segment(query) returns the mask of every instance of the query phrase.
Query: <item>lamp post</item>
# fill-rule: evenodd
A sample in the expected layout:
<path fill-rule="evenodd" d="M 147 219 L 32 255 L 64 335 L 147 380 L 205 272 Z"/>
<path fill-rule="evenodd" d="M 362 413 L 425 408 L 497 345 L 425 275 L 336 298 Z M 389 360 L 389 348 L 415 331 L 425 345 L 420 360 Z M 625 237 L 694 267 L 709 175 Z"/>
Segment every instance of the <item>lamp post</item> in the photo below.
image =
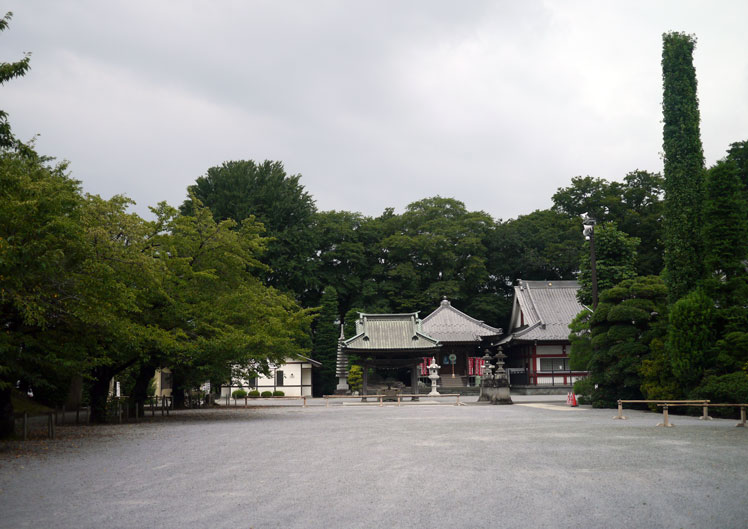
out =
<path fill-rule="evenodd" d="M 596 268 L 596 261 L 594 241 L 594 228 L 597 221 L 587 214 L 583 220 L 583 232 L 585 239 L 590 241 L 590 253 L 591 275 L 592 288 L 593 310 L 596 309 L 598 302 L 598 290 Z"/>

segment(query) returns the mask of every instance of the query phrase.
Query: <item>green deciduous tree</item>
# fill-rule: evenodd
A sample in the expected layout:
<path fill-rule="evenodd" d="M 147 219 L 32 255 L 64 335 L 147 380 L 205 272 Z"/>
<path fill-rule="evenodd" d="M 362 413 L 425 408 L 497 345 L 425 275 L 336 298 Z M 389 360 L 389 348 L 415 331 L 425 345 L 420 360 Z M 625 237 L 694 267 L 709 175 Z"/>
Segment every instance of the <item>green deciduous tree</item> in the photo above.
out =
<path fill-rule="evenodd" d="M 693 64 L 693 53 L 696 42 L 695 37 L 677 32 L 663 34 L 662 76 L 663 80 L 663 136 L 665 195 L 664 226 L 666 282 L 668 286 L 670 304 L 687 294 L 704 275 L 703 244 L 700 236 L 703 219 L 702 207 L 704 192 L 704 158 L 700 135 L 700 119 L 698 103 L 696 74 Z"/>
<path fill-rule="evenodd" d="M 84 368 L 88 362 L 87 353 L 66 339 L 66 324 L 76 319 L 81 267 L 87 256 L 81 220 L 84 204 L 78 183 L 66 176 L 64 165 L 50 166 L 40 158 L 6 150 L 0 153 L 0 201 L 0 308 L 4 330 L 0 335 L 0 402 L 3 414 L 0 435 L 6 435 L 13 427 L 9 392 L 19 378 L 40 387 L 57 378 Z"/>
<path fill-rule="evenodd" d="M 262 275 L 269 285 L 292 293 L 303 302 L 315 285 L 311 266 L 314 250 L 314 241 L 311 230 L 315 208 L 313 199 L 304 189 L 300 182 L 300 175 L 287 175 L 281 162 L 266 161 L 260 164 L 250 160 L 226 162 L 219 166 L 209 168 L 205 176 L 200 177 L 187 190 L 212 211 L 216 222 L 232 218 L 239 226 L 245 218 L 253 217 L 264 225 L 266 236 L 270 237 L 263 261 L 270 266 Z M 183 214 L 190 214 L 191 197 L 180 208 Z"/>
<path fill-rule="evenodd" d="M 595 246 L 597 279 L 599 291 L 608 289 L 627 279 L 633 279 L 636 275 L 635 264 L 639 240 L 628 236 L 616 228 L 614 222 L 595 226 Z M 584 246 L 584 250 L 579 266 L 580 272 L 578 278 L 580 285 L 578 296 L 581 303 L 588 306 L 592 306 L 592 284 L 591 277 L 590 244 L 588 240 Z"/>
<path fill-rule="evenodd" d="M 609 182 L 603 179 L 588 177 L 574 177 L 570 186 L 558 189 L 553 196 L 554 210 L 572 217 L 579 217 L 589 213 L 598 223 L 615 222 L 619 229 L 630 236 L 641 240 L 635 264 L 638 275 L 656 275 L 662 271 L 662 246 L 663 178 L 658 174 L 637 170 L 629 173 L 624 177 L 623 182 Z"/>
<path fill-rule="evenodd" d="M 487 240 L 494 225 L 493 218 L 482 212 L 468 212 L 462 202 L 449 198 L 433 197 L 410 204 L 401 216 L 386 214 L 378 220 L 382 236 L 372 274 L 377 282 L 377 296 L 387 298 L 392 311 L 430 311 L 437 307 L 443 296 L 450 298 L 456 306 L 478 318 L 493 322 L 498 318 L 495 303 L 489 302 L 497 297 L 488 268 Z M 376 300 L 364 299 L 364 305 L 371 306 Z"/>
<path fill-rule="evenodd" d="M 26 53 L 22 59 L 14 62 L 0 62 L 0 86 L 10 80 L 24 75 L 30 67 L 30 53 Z M 18 148 L 23 146 L 13 136 L 6 111 L 0 110 L 0 149 L 5 149 L 13 147 Z M 4 17 L 0 18 L 0 32 L 6 30 L 12 17 L 12 12 L 7 12 Z"/>

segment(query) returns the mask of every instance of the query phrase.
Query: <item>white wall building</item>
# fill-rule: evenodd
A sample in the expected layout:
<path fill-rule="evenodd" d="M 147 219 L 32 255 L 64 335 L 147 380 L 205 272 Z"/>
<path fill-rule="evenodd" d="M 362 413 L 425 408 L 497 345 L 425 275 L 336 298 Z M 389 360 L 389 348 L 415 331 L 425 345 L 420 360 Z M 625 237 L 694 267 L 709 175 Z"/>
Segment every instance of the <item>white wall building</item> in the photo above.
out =
<path fill-rule="evenodd" d="M 259 375 L 253 379 L 236 381 L 231 385 L 221 386 L 221 397 L 225 398 L 238 389 L 265 391 L 274 391 L 279 390 L 284 392 L 285 396 L 312 396 L 312 369 L 321 366 L 321 362 L 304 357 L 297 358 L 287 358 L 283 364 L 276 365 L 270 364 L 270 376 Z"/>

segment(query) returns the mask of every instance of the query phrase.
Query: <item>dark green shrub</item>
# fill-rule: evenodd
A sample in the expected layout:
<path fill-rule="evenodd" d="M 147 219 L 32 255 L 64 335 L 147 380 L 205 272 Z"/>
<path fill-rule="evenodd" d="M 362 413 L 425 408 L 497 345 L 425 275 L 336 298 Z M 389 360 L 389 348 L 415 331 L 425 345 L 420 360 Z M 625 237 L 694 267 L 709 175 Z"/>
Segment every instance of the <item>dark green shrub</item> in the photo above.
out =
<path fill-rule="evenodd" d="M 247 392 L 243 389 L 237 389 L 232 392 L 232 397 L 235 399 L 239 399 L 244 398 L 247 396 Z"/>
<path fill-rule="evenodd" d="M 260 392 L 257 390 L 252 390 L 248 392 L 248 397 L 253 398 L 261 397 L 260 396 Z"/>
<path fill-rule="evenodd" d="M 281 397 L 286 395 L 285 394 L 283 391 L 279 390 L 274 390 L 272 394 L 273 396 L 277 396 Z"/>
<path fill-rule="evenodd" d="M 690 393 L 690 398 L 701 399 L 699 398 L 709 399 L 713 404 L 724 403 L 739 404 L 748 403 L 748 374 L 742 371 L 725 375 L 717 376 L 718 375 L 707 376 L 695 390 Z M 720 415 L 737 416 L 738 412 L 738 408 L 717 408 L 715 414 Z"/>
<path fill-rule="evenodd" d="M 577 396 L 582 395 L 587 396 L 587 397 L 591 396 L 594 390 L 594 385 L 592 380 L 588 377 L 575 381 L 573 386 L 574 392 Z"/>
<path fill-rule="evenodd" d="M 271 391 L 264 391 L 261 393 L 261 397 L 271 397 L 273 396 L 273 392 Z"/>

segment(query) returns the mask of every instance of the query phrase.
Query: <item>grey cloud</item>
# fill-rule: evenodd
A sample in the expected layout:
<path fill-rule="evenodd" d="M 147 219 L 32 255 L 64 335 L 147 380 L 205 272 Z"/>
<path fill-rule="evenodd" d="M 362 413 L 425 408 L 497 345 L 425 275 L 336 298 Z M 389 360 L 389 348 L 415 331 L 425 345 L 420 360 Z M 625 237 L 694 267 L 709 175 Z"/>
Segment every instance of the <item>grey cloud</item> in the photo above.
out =
<path fill-rule="evenodd" d="M 590 1 L 516 2 L 109 2 L 33 2 L 10 2 L 16 17 L 3 36 L 2 60 L 12 60 L 23 50 L 33 51 L 31 74 L 3 86 L 3 109 L 9 111 L 15 130 L 24 137 L 40 132 L 40 151 L 72 160 L 73 175 L 83 181 L 86 190 L 108 196 L 121 192 L 137 200 L 140 214 L 162 199 L 176 205 L 184 199 L 186 187 L 210 167 L 229 159 L 280 159 L 291 173 L 299 173 L 321 209 L 348 209 L 376 215 L 389 205 L 401 210 L 409 202 L 437 194 L 452 196 L 504 220 L 549 205 L 551 195 L 578 173 L 617 179 L 634 169 L 660 170 L 660 33 L 674 28 L 698 34 L 696 64 L 699 77 L 705 151 L 710 163 L 722 156 L 729 142 L 746 139 L 748 76 L 748 37 L 742 26 L 748 6 L 738 1 L 721 3 L 719 10 L 697 1 L 603 3 Z"/>

